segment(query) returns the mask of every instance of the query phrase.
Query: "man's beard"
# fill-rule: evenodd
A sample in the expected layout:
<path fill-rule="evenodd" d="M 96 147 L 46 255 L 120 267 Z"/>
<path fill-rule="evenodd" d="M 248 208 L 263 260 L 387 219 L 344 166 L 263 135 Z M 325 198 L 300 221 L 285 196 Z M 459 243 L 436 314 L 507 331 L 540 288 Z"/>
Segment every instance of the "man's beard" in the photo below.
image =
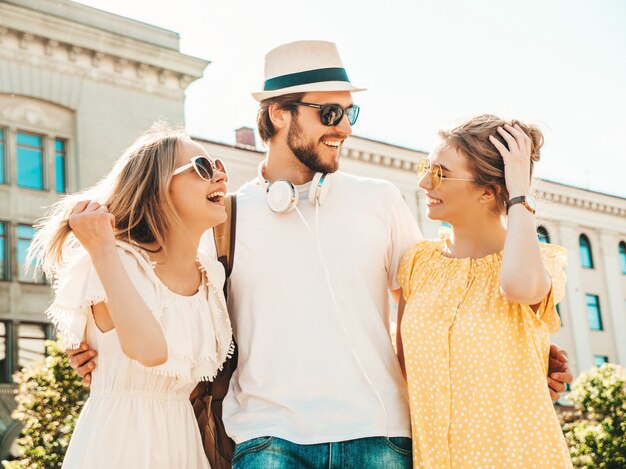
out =
<path fill-rule="evenodd" d="M 324 162 L 316 149 L 316 142 L 312 142 L 306 143 L 304 140 L 303 131 L 298 121 L 297 116 L 293 117 L 289 131 L 287 143 L 289 148 L 301 163 L 314 172 L 325 173 L 333 173 L 339 169 L 338 159 L 327 162 Z"/>

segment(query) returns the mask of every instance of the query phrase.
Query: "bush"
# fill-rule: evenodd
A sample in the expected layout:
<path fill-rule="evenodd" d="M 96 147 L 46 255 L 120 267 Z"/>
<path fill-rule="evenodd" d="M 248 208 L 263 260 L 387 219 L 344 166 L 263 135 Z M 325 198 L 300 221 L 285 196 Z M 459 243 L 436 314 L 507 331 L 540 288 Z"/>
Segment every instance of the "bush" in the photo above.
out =
<path fill-rule="evenodd" d="M 87 397 L 88 392 L 80 383 L 80 379 L 70 367 L 66 354 L 52 341 L 46 341 L 46 347 L 48 355 L 43 362 L 34 363 L 15 374 L 14 380 L 19 384 L 16 397 L 17 407 L 12 416 L 24 426 L 18 445 L 24 453 L 19 461 L 3 462 L 4 467 L 9 469 L 30 468 L 39 468 L 44 469 L 61 467 L 64 456 L 79 413 Z"/>
<path fill-rule="evenodd" d="M 626 411 L 626 370 L 614 364 L 604 364 L 599 368 L 595 368 L 581 375 L 574 383 L 570 397 L 578 409 L 575 416 L 569 415 L 565 417 L 563 429 L 569 445 L 573 463 L 576 467 L 612 469 L 626 468 Z"/>

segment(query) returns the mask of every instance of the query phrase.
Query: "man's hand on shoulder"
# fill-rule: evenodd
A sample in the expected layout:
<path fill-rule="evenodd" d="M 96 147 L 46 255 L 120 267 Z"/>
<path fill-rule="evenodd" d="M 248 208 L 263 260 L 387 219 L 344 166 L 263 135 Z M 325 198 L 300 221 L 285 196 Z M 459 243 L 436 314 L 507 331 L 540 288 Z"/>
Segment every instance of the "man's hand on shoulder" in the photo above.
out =
<path fill-rule="evenodd" d="M 96 367 L 95 363 L 93 359 L 98 353 L 85 342 L 81 342 L 80 346 L 76 349 L 66 349 L 66 352 L 69 358 L 70 365 L 82 379 L 82 386 L 89 387 L 91 383 L 91 373 Z"/>
<path fill-rule="evenodd" d="M 550 344 L 550 350 L 549 365 L 547 381 L 552 400 L 555 401 L 559 399 L 560 395 L 566 388 L 566 384 L 571 384 L 573 380 L 573 374 L 572 374 L 568 364 L 567 352 L 554 344 Z"/>

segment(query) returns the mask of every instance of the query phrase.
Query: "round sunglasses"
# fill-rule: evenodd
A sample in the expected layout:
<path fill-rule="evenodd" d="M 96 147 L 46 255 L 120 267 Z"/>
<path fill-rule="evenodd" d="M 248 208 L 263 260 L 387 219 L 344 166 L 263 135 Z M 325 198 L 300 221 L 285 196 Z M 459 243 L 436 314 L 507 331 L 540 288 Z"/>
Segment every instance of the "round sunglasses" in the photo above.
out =
<path fill-rule="evenodd" d="M 211 182 L 215 175 L 216 170 L 226 175 L 226 181 L 228 178 L 228 174 L 225 166 L 222 160 L 218 159 L 212 160 L 209 157 L 202 155 L 191 157 L 190 162 L 174 170 L 173 176 L 181 173 L 192 167 L 193 167 L 196 173 L 204 180 L 208 182 Z"/>
<path fill-rule="evenodd" d="M 337 126 L 341 121 L 344 115 L 346 116 L 350 125 L 354 125 L 356 123 L 360 109 L 358 105 L 351 105 L 345 108 L 338 104 L 317 104 L 302 102 L 295 102 L 296 105 L 309 107 L 317 109 L 320 111 L 320 117 L 321 123 L 325 126 Z"/>
<path fill-rule="evenodd" d="M 417 170 L 417 174 L 420 181 L 424 178 L 427 173 L 431 173 L 431 187 L 433 190 L 439 188 L 443 180 L 466 181 L 475 182 L 475 179 L 459 178 L 453 178 L 442 175 L 442 167 L 437 162 L 432 162 L 428 159 L 424 158 L 418 161 Z"/>

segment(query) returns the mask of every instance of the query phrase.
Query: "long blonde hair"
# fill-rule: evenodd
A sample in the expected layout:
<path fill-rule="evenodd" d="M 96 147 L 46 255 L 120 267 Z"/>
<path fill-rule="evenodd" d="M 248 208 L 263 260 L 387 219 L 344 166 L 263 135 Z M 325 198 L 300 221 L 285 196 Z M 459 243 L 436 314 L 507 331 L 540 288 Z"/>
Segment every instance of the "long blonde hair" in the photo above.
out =
<path fill-rule="evenodd" d="M 128 242 L 147 243 L 155 242 L 165 250 L 165 242 L 175 223 L 179 225 L 180 221 L 169 196 L 168 188 L 176 163 L 176 153 L 179 143 L 190 136 L 181 128 L 173 127 L 162 120 L 154 124 L 127 149 L 115 163 L 110 173 L 95 185 L 85 190 L 66 196 L 55 203 L 44 217 L 35 225 L 38 230 L 31 244 L 29 251 L 27 265 L 36 258 L 38 267 L 51 278 L 55 278 L 64 261 L 65 250 L 76 245 L 75 239 L 71 234 L 68 219 L 77 202 L 83 200 L 92 200 L 108 207 L 108 211 L 115 216 L 115 237 Z"/>

